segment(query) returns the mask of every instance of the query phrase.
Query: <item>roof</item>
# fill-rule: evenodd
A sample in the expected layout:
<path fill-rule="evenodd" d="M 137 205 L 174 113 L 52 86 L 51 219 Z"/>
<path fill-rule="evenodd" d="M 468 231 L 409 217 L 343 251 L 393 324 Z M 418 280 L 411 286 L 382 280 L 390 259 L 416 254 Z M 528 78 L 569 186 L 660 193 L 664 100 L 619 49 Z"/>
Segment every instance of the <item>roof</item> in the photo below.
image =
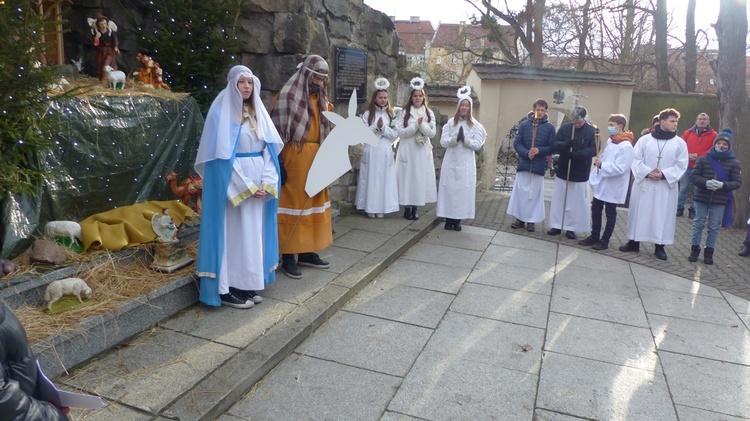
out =
<path fill-rule="evenodd" d="M 435 31 L 430 21 L 421 21 L 417 22 L 407 21 L 395 21 L 395 30 L 399 38 L 399 51 L 409 54 L 424 54 L 426 43 L 433 38 Z"/>
<path fill-rule="evenodd" d="M 452 103 L 457 104 L 458 99 L 457 94 L 458 89 L 465 85 L 457 84 L 427 84 L 425 87 L 430 103 Z M 479 104 L 478 96 L 474 90 L 470 94 L 472 101 L 475 106 Z"/>
<path fill-rule="evenodd" d="M 581 71 L 521 66 L 515 66 L 496 64 L 478 63 L 473 65 L 473 70 L 481 80 L 502 80 L 507 79 L 540 80 L 567 82 L 578 82 L 599 83 L 623 85 L 635 85 L 628 75 L 622 74 Z"/>

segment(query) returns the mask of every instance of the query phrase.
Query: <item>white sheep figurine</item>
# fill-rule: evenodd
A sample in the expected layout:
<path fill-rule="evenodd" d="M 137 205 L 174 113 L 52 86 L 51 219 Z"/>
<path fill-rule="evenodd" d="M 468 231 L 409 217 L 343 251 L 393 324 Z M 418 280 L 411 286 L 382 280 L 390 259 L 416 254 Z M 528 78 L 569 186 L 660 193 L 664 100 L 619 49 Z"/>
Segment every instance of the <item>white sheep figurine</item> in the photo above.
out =
<path fill-rule="evenodd" d="M 109 85 L 110 89 L 115 89 L 120 90 L 125 87 L 126 77 L 125 73 L 121 71 L 116 71 L 110 66 L 108 65 L 103 68 L 107 74 L 107 80 L 109 81 Z"/>
<path fill-rule="evenodd" d="M 92 290 L 82 278 L 66 278 L 51 282 L 47 287 L 45 294 L 44 299 L 47 304 L 47 309 L 51 311 L 52 304 L 60 299 L 64 295 L 75 295 L 81 303 L 82 301 L 81 295 L 87 298 L 92 296 Z"/>
<path fill-rule="evenodd" d="M 45 226 L 45 236 L 54 242 L 55 237 L 62 237 L 69 238 L 71 242 L 71 245 L 78 244 L 77 239 L 82 239 L 81 228 L 80 224 L 74 221 L 50 221 Z"/>

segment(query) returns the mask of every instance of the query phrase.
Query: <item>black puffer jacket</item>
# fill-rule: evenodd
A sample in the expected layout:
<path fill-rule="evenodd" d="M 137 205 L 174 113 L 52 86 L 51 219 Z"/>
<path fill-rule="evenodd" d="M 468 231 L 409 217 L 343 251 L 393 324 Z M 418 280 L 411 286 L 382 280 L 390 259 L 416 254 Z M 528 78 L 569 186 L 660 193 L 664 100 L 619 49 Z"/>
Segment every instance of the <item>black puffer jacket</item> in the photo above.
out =
<path fill-rule="evenodd" d="M 728 193 L 732 191 L 740 188 L 742 179 L 740 162 L 736 158 L 720 159 L 719 163 L 729 179 L 728 181 L 724 181 L 723 187 L 715 191 L 708 190 L 706 187 L 706 182 L 711 179 L 718 179 L 709 158 L 710 155 L 704 155 L 697 160 L 693 168 L 690 178 L 691 183 L 696 187 L 693 200 L 704 203 L 711 204 L 725 205 L 729 203 Z"/>
<path fill-rule="evenodd" d="M 562 125 L 558 131 L 553 143 L 554 150 L 559 153 L 558 167 L 556 173 L 556 177 L 565 180 L 568 174 L 568 166 L 570 162 L 570 182 L 583 182 L 588 181 L 592 163 L 592 158 L 597 155 L 595 137 L 595 128 L 591 125 L 587 123 L 580 128 L 576 129 L 574 135 L 572 132 L 574 123 L 570 122 Z"/>
<path fill-rule="evenodd" d="M 18 421 L 43 421 L 50 420 L 68 421 L 67 416 L 50 403 L 36 399 L 37 374 L 36 361 L 28 344 L 25 331 L 15 315 L 0 300 L 0 367 L 2 371 L 2 382 L 0 382 L 0 419 Z"/>

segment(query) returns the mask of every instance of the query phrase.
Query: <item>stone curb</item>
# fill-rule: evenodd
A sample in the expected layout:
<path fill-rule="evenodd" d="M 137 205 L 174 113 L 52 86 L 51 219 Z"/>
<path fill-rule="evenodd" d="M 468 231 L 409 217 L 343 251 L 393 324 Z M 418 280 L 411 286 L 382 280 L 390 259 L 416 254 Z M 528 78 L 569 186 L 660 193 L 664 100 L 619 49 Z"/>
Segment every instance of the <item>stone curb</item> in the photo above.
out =
<path fill-rule="evenodd" d="M 233 356 L 187 391 L 159 415 L 182 420 L 211 420 L 219 417 L 304 341 L 358 292 L 412 246 L 431 231 L 440 221 L 433 212 L 429 212 L 338 276 L 326 286 L 254 342 Z"/>

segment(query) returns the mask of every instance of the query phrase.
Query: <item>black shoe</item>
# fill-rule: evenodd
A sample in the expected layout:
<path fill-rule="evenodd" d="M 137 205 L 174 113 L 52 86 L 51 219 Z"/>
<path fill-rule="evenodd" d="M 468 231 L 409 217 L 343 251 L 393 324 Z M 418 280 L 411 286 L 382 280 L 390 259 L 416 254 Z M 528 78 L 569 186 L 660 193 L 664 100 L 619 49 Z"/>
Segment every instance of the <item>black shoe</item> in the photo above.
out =
<path fill-rule="evenodd" d="M 689 262 L 695 262 L 697 261 L 700 254 L 700 249 L 701 251 L 700 245 L 692 245 L 691 250 L 691 252 L 688 258 Z"/>
<path fill-rule="evenodd" d="M 535 223 L 527 223 L 526 226 L 526 230 L 529 232 L 535 232 Z"/>
<path fill-rule="evenodd" d="M 624 252 L 639 252 L 639 248 L 640 244 L 638 241 L 630 240 L 626 244 L 619 247 L 619 251 Z"/>
<path fill-rule="evenodd" d="M 578 241 L 578 244 L 584 246 L 592 246 L 600 240 L 598 238 L 593 236 L 594 235 L 591 235 L 586 238 L 582 240 Z"/>
<path fill-rule="evenodd" d="M 742 250 L 737 254 L 740 256 L 745 257 L 750 256 L 750 242 L 745 241 L 744 243 L 743 241 L 743 246 Z"/>
<path fill-rule="evenodd" d="M 577 239 L 576 238 L 576 235 L 574 231 L 568 230 L 566 232 L 566 238 L 573 240 Z"/>
<path fill-rule="evenodd" d="M 413 220 L 417 220 L 419 219 L 419 215 L 417 211 L 417 207 L 415 206 L 411 206 L 411 210 L 410 219 Z"/>
<path fill-rule="evenodd" d="M 654 254 L 658 259 L 667 261 L 667 255 L 666 253 L 663 245 L 656 245 Z"/>
<path fill-rule="evenodd" d="M 704 263 L 708 265 L 712 265 L 714 263 L 713 258 L 714 248 L 705 247 L 704 252 Z"/>
<path fill-rule="evenodd" d="M 606 240 L 601 240 L 600 238 L 600 240 L 593 245 L 592 244 L 592 249 L 595 250 L 605 250 L 609 248 L 608 245 L 608 241 Z"/>
<path fill-rule="evenodd" d="M 677 208 L 676 215 L 678 217 L 683 217 L 684 215 L 684 208 Z"/>
<path fill-rule="evenodd" d="M 282 263 L 281 268 L 284 273 L 289 277 L 295 279 L 302 279 L 302 273 L 298 268 L 294 259 L 294 255 L 282 255 Z"/>
<path fill-rule="evenodd" d="M 253 307 L 254 303 L 245 299 L 244 297 L 239 297 L 230 291 L 229 293 L 220 295 L 221 304 L 235 308 L 241 309 L 245 309 Z"/>
<path fill-rule="evenodd" d="M 262 297 L 254 291 L 250 290 L 243 290 L 232 287 L 229 288 L 230 293 L 241 299 L 244 299 L 251 302 L 255 304 L 262 302 Z"/>
<path fill-rule="evenodd" d="M 445 224 L 444 229 L 447 230 L 453 230 L 454 226 L 454 223 L 452 219 L 445 218 Z"/>
<path fill-rule="evenodd" d="M 561 233 L 561 231 L 560 229 L 552 228 L 547 231 L 548 236 L 549 235 L 557 235 Z"/>
<path fill-rule="evenodd" d="M 517 218 L 516 218 L 514 222 L 512 223 L 510 227 L 514 229 L 521 228 L 523 228 L 525 224 L 524 222 Z"/>
<path fill-rule="evenodd" d="M 404 209 L 404 213 L 403 217 L 406 219 L 411 220 L 411 211 L 410 206 L 405 206 Z"/>
<path fill-rule="evenodd" d="M 459 220 L 454 220 L 454 222 L 453 229 L 456 231 L 462 231 L 461 221 Z"/>
<path fill-rule="evenodd" d="M 314 267 L 322 269 L 329 268 L 330 266 L 329 262 L 323 260 L 315 253 L 300 253 L 298 256 L 298 260 L 297 264 L 301 266 L 305 266 Z"/>
<path fill-rule="evenodd" d="M 693 219 L 694 219 L 696 213 L 695 209 L 691 208 L 688 211 L 688 218 L 692 220 Z"/>

